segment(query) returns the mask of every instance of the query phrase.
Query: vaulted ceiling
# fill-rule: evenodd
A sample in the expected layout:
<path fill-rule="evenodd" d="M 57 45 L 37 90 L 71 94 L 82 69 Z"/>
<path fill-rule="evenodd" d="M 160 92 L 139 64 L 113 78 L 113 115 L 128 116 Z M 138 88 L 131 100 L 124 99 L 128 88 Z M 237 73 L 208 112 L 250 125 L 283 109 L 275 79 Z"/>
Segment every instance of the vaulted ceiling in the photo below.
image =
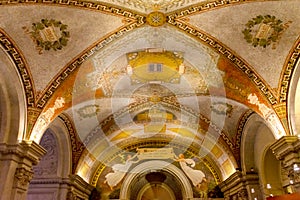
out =
<path fill-rule="evenodd" d="M 256 113 L 272 127 L 276 138 L 289 133 L 286 115 L 287 90 L 292 73 L 299 55 L 300 12 L 300 1 L 296 0 L 222 0 L 218 1 L 204 0 L 118 0 L 89 1 L 64 0 L 1 0 L 0 5 L 0 43 L 3 50 L 17 66 L 25 89 L 28 109 L 27 137 L 39 141 L 43 132 L 52 121 L 59 116 L 72 122 L 81 142 L 95 158 L 102 162 L 109 160 L 109 152 L 117 152 L 121 149 L 132 150 L 146 142 L 161 141 L 157 146 L 170 143 L 179 148 L 186 149 L 200 156 L 206 156 L 219 166 L 225 167 L 225 171 L 219 173 L 226 177 L 240 164 L 239 152 L 242 129 L 248 117 Z"/>

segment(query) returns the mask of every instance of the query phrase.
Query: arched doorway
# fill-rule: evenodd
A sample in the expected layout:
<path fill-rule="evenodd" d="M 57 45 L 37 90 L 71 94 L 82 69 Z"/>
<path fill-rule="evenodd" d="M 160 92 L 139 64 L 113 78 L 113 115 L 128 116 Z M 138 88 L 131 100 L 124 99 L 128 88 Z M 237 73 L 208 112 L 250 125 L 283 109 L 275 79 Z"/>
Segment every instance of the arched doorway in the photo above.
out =
<path fill-rule="evenodd" d="M 159 194 L 165 196 L 164 200 L 182 200 L 193 198 L 193 193 L 192 188 L 187 178 L 182 171 L 172 164 L 168 163 L 164 161 L 156 160 L 151 161 L 144 162 L 132 169 L 125 179 L 122 185 L 120 193 L 120 199 L 135 199 L 144 200 L 148 199 L 159 200 L 160 198 Z"/>

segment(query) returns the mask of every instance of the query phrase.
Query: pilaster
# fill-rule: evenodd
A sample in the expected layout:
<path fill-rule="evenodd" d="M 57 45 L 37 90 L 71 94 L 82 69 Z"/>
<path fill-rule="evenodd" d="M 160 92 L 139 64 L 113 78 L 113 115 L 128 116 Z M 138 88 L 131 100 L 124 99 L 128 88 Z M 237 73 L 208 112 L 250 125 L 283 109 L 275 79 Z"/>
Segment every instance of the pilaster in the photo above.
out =
<path fill-rule="evenodd" d="M 256 198 L 257 200 L 262 199 L 262 196 L 259 185 L 259 179 L 258 174 L 254 172 L 251 172 L 244 174 L 240 171 L 236 171 L 235 173 L 230 176 L 230 177 L 220 184 L 220 187 L 223 193 L 226 200 L 237 199 L 246 200 L 250 199 L 254 199 Z"/>
<path fill-rule="evenodd" d="M 2 182 L 0 185 L 0 200 L 12 200 L 16 199 L 21 200 L 26 199 L 26 196 L 30 180 L 31 180 L 33 175 L 32 166 L 37 164 L 41 158 L 46 152 L 41 146 L 36 143 L 32 141 L 22 141 L 17 144 L 12 144 L 0 143 L 0 169 L 1 167 L 0 179 Z"/>
<path fill-rule="evenodd" d="M 298 137 L 296 136 L 284 136 L 271 145 L 270 148 L 273 152 L 275 155 L 277 159 L 281 161 L 282 171 L 283 186 L 286 190 L 287 193 L 299 192 L 300 190 L 300 158 L 299 154 L 300 148 L 300 142 Z"/>

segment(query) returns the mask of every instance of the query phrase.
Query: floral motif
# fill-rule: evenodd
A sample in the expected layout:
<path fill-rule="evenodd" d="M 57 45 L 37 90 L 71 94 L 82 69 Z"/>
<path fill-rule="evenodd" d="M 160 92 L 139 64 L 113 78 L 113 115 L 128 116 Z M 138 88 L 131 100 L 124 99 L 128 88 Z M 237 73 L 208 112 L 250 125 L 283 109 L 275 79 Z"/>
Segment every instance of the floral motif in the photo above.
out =
<path fill-rule="evenodd" d="M 275 16 L 267 15 L 264 16 L 260 15 L 248 21 L 245 25 L 246 27 L 242 32 L 244 35 L 245 40 L 249 43 L 250 43 L 255 47 L 260 46 L 265 48 L 266 47 L 273 43 L 273 48 L 275 48 L 275 45 L 279 40 L 283 32 L 288 28 L 288 24 L 292 22 L 290 21 L 284 24 L 283 21 L 282 21 L 278 19 L 277 20 Z"/>
<path fill-rule="evenodd" d="M 53 19 L 47 20 L 49 19 L 41 19 L 41 22 L 37 22 L 32 24 L 32 31 L 29 32 L 36 43 L 40 52 L 40 54 L 43 49 L 48 51 L 52 49 L 56 51 L 56 50 L 60 50 L 65 46 L 67 45 L 68 39 L 70 36 L 69 30 L 68 32 L 67 29 L 68 26 L 64 24 L 60 21 L 57 21 Z"/>

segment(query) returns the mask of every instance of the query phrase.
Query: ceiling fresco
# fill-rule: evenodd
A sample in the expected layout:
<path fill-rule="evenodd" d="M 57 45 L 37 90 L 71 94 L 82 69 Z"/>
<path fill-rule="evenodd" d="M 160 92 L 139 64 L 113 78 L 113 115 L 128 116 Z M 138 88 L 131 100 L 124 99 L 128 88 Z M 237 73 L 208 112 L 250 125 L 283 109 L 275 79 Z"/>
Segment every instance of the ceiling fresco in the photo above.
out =
<path fill-rule="evenodd" d="M 276 138 L 289 133 L 286 115 L 286 94 L 296 61 L 299 57 L 300 1 L 296 0 L 251 0 L 247 1 L 179 0 L 107 0 L 79 1 L 75 0 L 57 1 L 15 1 L 5 0 L 0 2 L 0 46 L 3 51 L 17 67 L 26 92 L 28 111 L 27 138 L 39 142 L 44 131 L 52 121 L 58 118 L 64 121 L 78 151 L 74 154 L 72 170 L 78 174 L 93 185 L 103 185 L 108 195 L 109 185 L 104 183 L 106 175 L 110 173 L 113 165 L 124 163 L 126 152 L 137 153 L 139 148 L 169 148 L 174 150 L 176 155 L 182 153 L 186 156 L 197 160 L 197 167 L 206 173 L 211 182 L 215 184 L 231 175 L 240 164 L 239 158 L 241 135 L 247 119 L 252 115 L 259 115 L 273 130 Z"/>

